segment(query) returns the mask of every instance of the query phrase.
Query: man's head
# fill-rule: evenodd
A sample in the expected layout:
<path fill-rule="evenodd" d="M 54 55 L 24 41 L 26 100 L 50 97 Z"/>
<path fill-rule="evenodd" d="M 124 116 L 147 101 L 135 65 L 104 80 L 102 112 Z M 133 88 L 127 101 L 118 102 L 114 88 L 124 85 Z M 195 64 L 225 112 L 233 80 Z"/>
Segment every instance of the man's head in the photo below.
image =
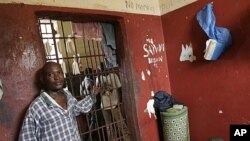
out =
<path fill-rule="evenodd" d="M 43 88 L 48 92 L 55 92 L 61 90 L 64 86 L 64 77 L 62 69 L 60 65 L 60 64 L 53 62 L 47 62 L 43 67 L 41 71 L 41 74 L 40 78 L 42 85 L 43 83 Z"/>
<path fill-rule="evenodd" d="M 85 75 L 90 75 L 92 72 L 93 74 L 93 72 L 92 68 L 85 68 L 85 72 L 84 70 Z"/>
<path fill-rule="evenodd" d="M 104 62 L 101 62 L 99 66 L 99 69 L 102 71 L 106 70 L 106 66 L 105 66 Z"/>

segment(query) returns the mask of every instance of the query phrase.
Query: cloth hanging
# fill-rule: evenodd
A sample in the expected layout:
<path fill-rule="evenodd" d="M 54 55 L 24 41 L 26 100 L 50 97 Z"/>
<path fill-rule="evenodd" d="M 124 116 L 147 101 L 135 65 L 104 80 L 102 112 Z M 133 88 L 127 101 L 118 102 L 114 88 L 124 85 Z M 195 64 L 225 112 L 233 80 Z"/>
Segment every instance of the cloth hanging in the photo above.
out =
<path fill-rule="evenodd" d="M 81 74 L 80 73 L 79 67 L 77 61 L 75 57 L 75 55 L 73 55 L 74 58 L 74 62 L 72 64 L 72 71 L 73 75 Z"/>
<path fill-rule="evenodd" d="M 103 37 L 103 35 L 102 28 L 100 23 L 74 23 L 73 21 L 72 25 L 72 29 L 75 36 L 75 37 L 79 37 L 83 38 L 87 40 L 92 40 L 101 41 Z"/>
<path fill-rule="evenodd" d="M 62 54 L 62 50 L 60 44 L 60 42 L 58 40 L 56 43 L 58 52 L 61 54 Z"/>
<path fill-rule="evenodd" d="M 103 33 L 104 38 L 103 38 L 107 46 L 109 46 L 113 49 L 116 49 L 115 34 L 114 26 L 112 24 L 106 23 L 101 23 L 102 27 Z"/>
<path fill-rule="evenodd" d="M 68 73 L 67 72 L 66 65 L 64 61 L 61 63 L 61 67 L 64 74 Z"/>
<path fill-rule="evenodd" d="M 103 32 L 103 36 L 104 38 L 102 40 L 102 45 L 106 60 L 107 61 L 109 61 L 105 63 L 108 64 L 112 64 L 107 66 L 108 68 L 112 67 L 116 67 L 117 65 L 116 55 L 112 55 L 116 53 L 116 48 L 115 35 L 115 31 L 113 25 L 108 23 L 101 23 Z"/>
<path fill-rule="evenodd" d="M 45 49 L 46 55 L 49 55 L 47 56 L 51 55 L 52 48 L 48 40 L 44 43 L 44 47 Z"/>
<path fill-rule="evenodd" d="M 117 66 L 116 55 L 115 56 L 116 51 L 111 49 L 109 46 L 108 48 L 104 42 L 103 46 L 103 50 L 105 55 L 105 63 L 107 68 L 117 67 L 115 66 Z"/>
<path fill-rule="evenodd" d="M 69 36 L 69 37 L 66 41 L 66 49 L 67 53 L 75 53 L 75 45 L 71 38 L 71 36 Z"/>
<path fill-rule="evenodd" d="M 216 44 L 210 47 L 215 48 L 211 50 L 207 45 L 206 52 L 210 50 L 213 52 L 210 53 L 210 55 L 207 53 L 206 54 L 211 57 L 208 57 L 208 59 L 205 55 L 205 59 L 210 60 L 217 60 L 220 55 L 232 44 L 232 37 L 229 30 L 225 28 L 215 26 L 216 19 L 214 14 L 213 11 L 213 3 L 208 3 L 204 8 L 197 13 L 196 17 L 199 24 L 204 31 L 210 39 L 214 39 Z"/>

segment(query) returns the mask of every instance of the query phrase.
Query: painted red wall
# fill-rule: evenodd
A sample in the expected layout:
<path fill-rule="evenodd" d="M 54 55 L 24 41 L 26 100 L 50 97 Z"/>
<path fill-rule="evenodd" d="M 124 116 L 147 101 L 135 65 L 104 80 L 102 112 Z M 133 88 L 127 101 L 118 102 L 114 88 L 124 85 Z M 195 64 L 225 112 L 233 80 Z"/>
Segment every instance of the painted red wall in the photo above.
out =
<path fill-rule="evenodd" d="M 0 31 L 2 35 L 0 41 L 0 77 L 4 86 L 4 95 L 0 103 L 0 140 L 8 141 L 17 140 L 20 128 L 26 109 L 34 97 L 38 94 L 39 90 L 35 85 L 36 71 L 41 67 L 44 62 L 44 55 L 37 26 L 36 15 L 36 11 L 54 11 L 63 12 L 80 15 L 86 13 L 88 19 L 93 17 L 102 19 L 101 16 L 111 16 L 111 19 L 115 19 L 120 24 L 122 33 L 119 39 L 123 43 L 121 57 L 121 72 L 123 87 L 128 89 L 123 89 L 128 96 L 123 96 L 126 102 L 132 104 L 127 106 L 127 117 L 133 117 L 132 121 L 128 121 L 136 127 L 131 130 L 134 135 L 134 140 L 139 141 L 141 140 L 146 141 L 159 140 L 159 135 L 155 118 L 150 119 L 145 111 L 147 101 L 151 98 L 150 93 L 151 91 L 155 92 L 159 90 L 165 90 L 170 92 L 170 88 L 166 55 L 166 50 L 147 54 L 149 46 L 146 39 L 152 39 L 155 46 L 162 44 L 164 45 L 164 41 L 161 23 L 161 18 L 157 16 L 148 16 L 144 15 L 110 12 L 64 8 L 60 8 L 40 6 L 16 5 L 8 5 L 0 4 Z M 163 60 L 154 64 L 148 62 L 148 58 L 154 58 L 160 56 Z M 145 72 L 145 81 L 142 77 L 142 72 Z M 143 46 L 148 49 L 143 49 Z M 150 71 L 150 76 L 147 72 Z"/>
<path fill-rule="evenodd" d="M 250 89 L 249 85 L 250 81 L 250 50 L 249 46 L 250 42 L 250 0 L 226 0 L 214 0 L 214 12 L 217 20 L 216 25 L 228 28 L 230 30 L 233 37 L 233 44 L 217 61 L 207 61 L 202 57 L 204 56 L 205 42 L 207 39 L 206 35 L 199 26 L 195 16 L 197 12 L 205 6 L 210 1 L 206 0 L 200 0 L 185 7 L 162 16 L 162 22 L 167 55 L 168 64 L 170 79 L 172 93 L 176 99 L 184 102 L 189 107 L 189 116 L 191 140 L 194 141 L 204 141 L 213 136 L 220 136 L 229 141 L 229 124 L 250 124 L 250 115 L 249 111 L 250 103 Z M 197 60 L 192 63 L 190 62 L 180 62 L 179 60 L 182 44 L 189 44 L 191 41 L 195 55 Z"/>

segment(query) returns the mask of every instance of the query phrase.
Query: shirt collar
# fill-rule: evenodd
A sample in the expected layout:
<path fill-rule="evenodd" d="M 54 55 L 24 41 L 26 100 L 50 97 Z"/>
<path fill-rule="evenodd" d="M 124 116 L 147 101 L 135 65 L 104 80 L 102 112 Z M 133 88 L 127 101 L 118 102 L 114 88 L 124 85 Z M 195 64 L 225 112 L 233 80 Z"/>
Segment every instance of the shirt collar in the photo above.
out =
<path fill-rule="evenodd" d="M 48 106 L 53 106 L 53 105 L 63 109 L 49 94 L 45 91 L 43 90 L 41 90 L 40 94 L 41 96 L 45 101 Z M 63 89 L 64 96 L 65 94 L 68 100 L 68 92 L 64 90 Z"/>

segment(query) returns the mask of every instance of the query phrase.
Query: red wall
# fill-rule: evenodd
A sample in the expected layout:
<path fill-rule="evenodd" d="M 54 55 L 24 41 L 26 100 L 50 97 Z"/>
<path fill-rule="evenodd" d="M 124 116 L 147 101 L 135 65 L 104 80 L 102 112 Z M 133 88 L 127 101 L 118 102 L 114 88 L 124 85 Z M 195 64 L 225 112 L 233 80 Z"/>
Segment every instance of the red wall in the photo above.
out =
<path fill-rule="evenodd" d="M 159 135 L 155 118 L 149 118 L 147 113 L 143 113 L 147 102 L 150 98 L 150 91 L 156 92 L 161 89 L 170 92 L 170 88 L 166 56 L 166 50 L 164 51 L 151 54 L 148 57 L 162 57 L 162 62 L 158 62 L 154 64 L 148 63 L 148 58 L 143 56 L 148 54 L 142 47 L 147 43 L 146 39 L 153 39 L 154 45 L 164 44 L 164 41 L 161 23 L 161 18 L 157 16 L 149 16 L 143 15 L 122 13 L 74 9 L 38 6 L 18 5 L 8 5 L 0 4 L 0 32 L 2 35 L 0 41 L 0 77 L 4 86 L 4 95 L 0 103 L 0 140 L 9 141 L 17 139 L 25 112 L 30 102 L 39 92 L 35 85 L 36 71 L 41 67 L 45 60 L 37 26 L 36 15 L 36 11 L 54 11 L 63 12 L 80 15 L 89 15 L 85 18 L 89 20 L 92 18 L 96 20 L 109 20 L 109 18 L 115 21 L 119 24 L 121 32 L 118 39 L 121 47 L 121 61 L 121 72 L 123 87 L 123 96 L 127 110 L 126 115 L 132 120 L 128 121 L 132 125 L 131 131 L 134 136 L 134 140 L 139 141 L 141 140 L 146 141 L 159 140 Z M 151 72 L 149 76 L 145 74 L 145 80 L 143 80 L 141 74 L 148 70 Z M 106 15 L 108 18 L 104 18 Z M 145 45 L 148 47 L 151 45 Z"/>
<path fill-rule="evenodd" d="M 191 140 L 194 141 L 204 141 L 213 136 L 220 136 L 229 141 L 229 124 L 250 124 L 250 115 L 249 111 L 250 103 L 250 89 L 249 85 L 250 81 L 250 50 L 249 46 L 250 42 L 250 0 L 226 0 L 214 0 L 214 12 L 217 20 L 216 25 L 228 28 L 230 30 L 233 37 L 233 45 L 216 61 L 207 61 L 203 58 L 205 46 L 205 42 L 207 39 L 206 35 L 199 26 L 195 16 L 197 12 L 205 6 L 210 1 L 206 0 L 200 0 L 185 7 L 162 16 L 162 22 L 167 55 L 168 64 L 170 79 L 172 93 L 177 100 L 182 101 L 189 107 L 189 116 Z M 190 62 L 180 62 L 179 60 L 182 44 L 189 44 L 191 41 L 195 55 L 197 60 L 192 63 Z M 220 109 L 222 113 L 219 113 Z"/>

